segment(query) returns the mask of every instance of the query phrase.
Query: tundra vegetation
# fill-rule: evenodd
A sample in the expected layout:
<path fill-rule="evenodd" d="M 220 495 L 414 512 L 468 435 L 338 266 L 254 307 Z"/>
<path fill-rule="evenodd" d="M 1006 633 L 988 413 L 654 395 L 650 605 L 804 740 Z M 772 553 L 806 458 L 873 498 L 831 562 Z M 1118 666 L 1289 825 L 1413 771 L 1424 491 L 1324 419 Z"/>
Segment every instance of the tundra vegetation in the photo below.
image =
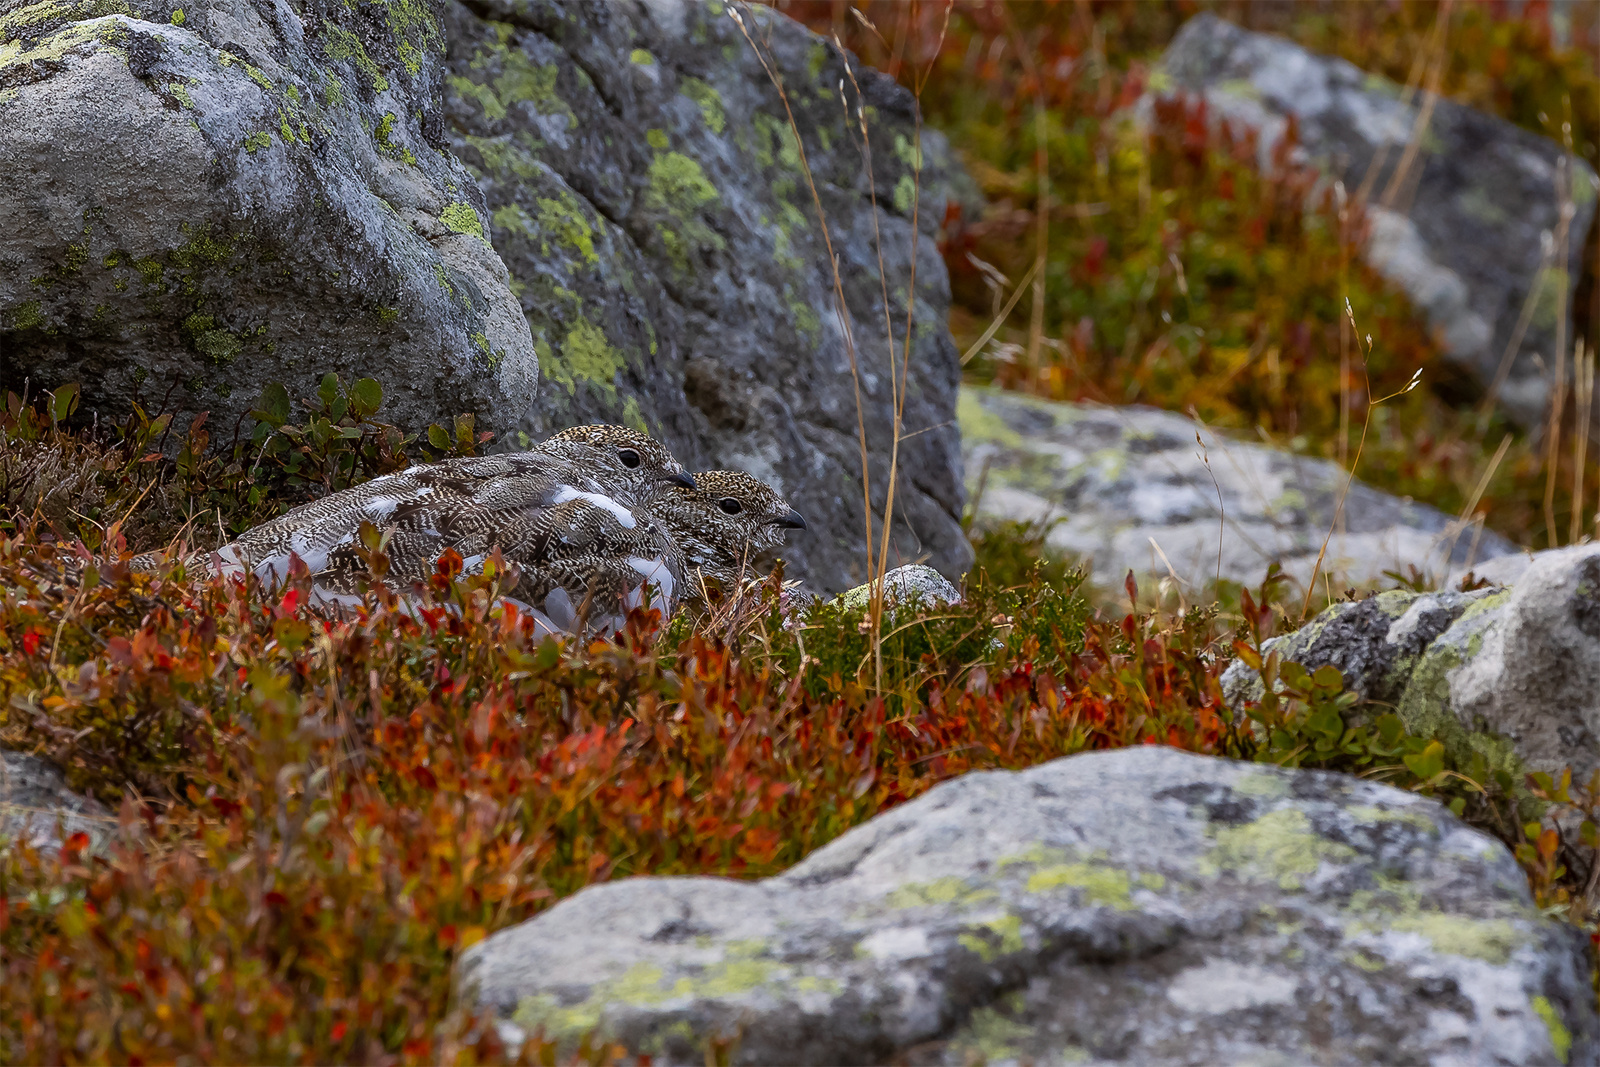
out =
<path fill-rule="evenodd" d="M 971 769 L 1023 767 L 1081 751 L 1156 743 L 1212 755 L 1350 772 L 1432 796 L 1514 848 L 1541 906 L 1593 931 L 1599 787 L 1458 754 L 1347 693 L 1337 671 L 1278 662 L 1261 644 L 1303 607 L 1274 574 L 1211 605 L 1169 612 L 1129 585 L 1125 612 L 1093 599 L 1071 563 L 1047 557 L 1038 528 L 973 529 L 976 562 L 958 605 L 820 605 L 785 626 L 780 576 L 700 621 L 637 612 L 617 641 L 553 641 L 496 601 L 497 569 L 466 578 L 448 556 L 416 611 L 377 586 L 360 611 L 334 620 L 312 609 L 303 573 L 273 591 L 194 576 L 175 551 L 153 572 L 131 570 L 130 546 L 210 546 L 299 502 L 420 460 L 477 452 L 491 442 L 467 414 L 450 425 L 399 428 L 384 422 L 380 382 L 323 380 L 270 386 L 236 429 L 134 409 L 122 423 L 84 422 L 74 386 L 8 397 L 0 417 L 0 746 L 45 755 L 112 811 L 102 833 L 0 852 L 0 1061 L 496 1062 L 509 1056 L 496 1027 L 453 997 L 451 970 L 461 951 L 590 884 L 641 873 L 769 876 L 871 817 Z M 1368 481 L 1485 521 L 1533 547 L 1582 536 L 1582 486 L 1600 482 L 1589 458 L 1514 430 L 1462 397 L 1407 303 L 1354 261 L 1360 212 L 1306 201 L 1312 178 L 1279 161 L 1262 171 L 1249 144 L 1213 134 L 1182 104 L 1157 113 L 1149 139 L 1127 142 L 1113 118 L 1192 4 L 959 5 L 791 4 L 790 11 L 920 89 L 927 123 L 945 130 L 996 208 L 946 220 L 944 249 L 959 303 L 952 322 L 973 378 L 1052 396 L 1156 403 L 1353 464 Z M 1516 21 L 1492 5 L 1459 4 L 1439 64 L 1444 92 L 1570 141 L 1596 159 L 1594 52 L 1557 44 L 1541 8 Z M 1434 24 L 1435 7 L 1409 4 L 1279 10 L 1274 27 L 1404 81 Z M 1238 657 L 1274 681 L 1238 722 L 1224 706 L 1219 676 Z M 1373 343 L 1339 370 L 1345 300 Z M 1368 399 L 1399 391 L 1420 367 L 1426 386 L 1374 410 L 1360 450 Z M 1594 352 L 1593 279 L 1580 286 L 1577 325 Z M 561 1052 L 537 1034 L 519 1055 L 552 1063 Z M 1015 292 L 1017 317 L 974 346 Z M 608 1063 L 623 1050 L 586 1042 L 579 1058 Z M 1553 810 L 1573 813 L 1567 837 L 1539 820 Z M 1574 23 L 1571 40 L 1593 42 L 1594 25 Z"/>

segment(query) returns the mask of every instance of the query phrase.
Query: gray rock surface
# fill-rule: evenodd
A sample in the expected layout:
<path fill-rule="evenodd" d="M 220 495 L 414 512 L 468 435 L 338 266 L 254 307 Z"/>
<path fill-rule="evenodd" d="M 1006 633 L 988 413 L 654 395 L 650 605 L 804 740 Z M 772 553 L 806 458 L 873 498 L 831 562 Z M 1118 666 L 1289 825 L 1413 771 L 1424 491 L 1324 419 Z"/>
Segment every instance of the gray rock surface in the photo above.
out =
<path fill-rule="evenodd" d="M 42 850 L 60 846 L 62 830 L 67 836 L 83 831 L 94 840 L 103 840 L 107 832 L 115 827 L 115 819 L 99 802 L 70 790 L 59 770 L 38 757 L 0 749 L 0 849 L 8 842 L 24 840 L 34 849 Z"/>
<path fill-rule="evenodd" d="M 1516 584 L 1461 592 L 1389 592 L 1357 602 L 1334 604 L 1301 630 L 1274 639 L 1268 647 L 1311 670 L 1330 663 L 1341 671 L 1349 688 L 1396 711 L 1412 732 L 1440 739 L 1460 759 L 1481 752 L 1493 768 L 1556 771 L 1571 766 L 1575 781 L 1584 782 L 1600 765 L 1600 544 L 1526 555 L 1511 555 L 1484 565 L 1485 576 L 1507 571 Z M 1260 697 L 1261 677 L 1237 661 L 1223 677 L 1224 689 L 1233 702 Z"/>
<path fill-rule="evenodd" d="M 898 341 L 903 335 L 916 232 L 916 294 L 906 419 L 897 500 L 896 562 L 924 559 L 949 576 L 963 572 L 971 555 L 958 523 L 962 499 L 958 434 L 952 422 L 959 364 L 947 327 L 948 279 L 935 242 L 947 195 L 938 164 L 943 144 L 929 134 L 917 226 L 913 229 L 916 135 L 910 94 L 871 70 L 856 69 L 868 109 L 877 208 L 873 203 L 843 57 L 830 43 L 758 4 L 745 9 L 749 30 L 784 85 L 802 140 L 795 142 L 780 91 L 721 2 L 558 4 L 528 0 L 471 0 L 450 7 L 448 105 L 451 144 L 479 179 L 492 214 L 495 245 L 511 272 L 546 373 L 546 389 L 526 420 L 496 426 L 536 435 L 587 421 L 625 422 L 660 436 L 691 469 L 738 467 L 770 482 L 808 518 L 809 532 L 789 540 L 787 574 L 830 594 L 866 579 L 856 392 L 826 244 L 805 172 L 809 166 L 828 223 L 853 333 L 876 513 L 886 504 L 892 380 L 884 301 Z"/>
<path fill-rule="evenodd" d="M 753 884 L 713 878 L 640 878 L 587 889 L 526 924 L 496 934 L 464 955 L 458 977 L 465 994 L 508 1019 L 507 1034 L 539 1029 L 570 1042 L 593 1029 L 666 1062 L 701 1062 L 708 1038 L 736 1038 L 739 1063 L 994 1062 L 1283 1063 L 1591 1063 L 1598 1033 L 1586 937 L 1578 929 L 1542 918 L 1509 851 L 1417 795 L 1339 775 L 1220 761 L 1155 746 L 1069 757 L 1024 772 L 970 773 L 843 836 L 782 876 Z"/>
<path fill-rule="evenodd" d="M 1426 316 L 1449 357 L 1484 387 L 1495 381 L 1527 306 L 1528 316 L 1499 397 L 1502 408 L 1521 425 L 1533 425 L 1543 416 L 1549 384 L 1533 357 L 1541 354 L 1546 368 L 1553 362 L 1559 293 L 1573 291 L 1599 185 L 1591 168 L 1553 141 L 1443 98 L 1437 101 L 1408 175 L 1386 196 L 1417 127 L 1422 95 L 1406 102 L 1400 87 L 1342 60 L 1311 53 L 1280 37 L 1246 31 L 1206 13 L 1184 24 L 1151 81 L 1152 91 L 1201 93 L 1217 118 L 1261 130 L 1260 150 L 1265 161 L 1294 117 L 1300 148 L 1295 154 L 1343 181 L 1351 194 L 1369 184 L 1371 229 L 1365 255 L 1370 264 L 1405 291 Z M 1543 259 L 1541 233 L 1558 233 L 1561 210 L 1555 179 L 1561 160 L 1571 169 L 1573 214 L 1567 230 L 1568 246 Z"/>
<path fill-rule="evenodd" d="M 1100 584 L 1117 589 L 1130 568 L 1142 582 L 1176 577 L 1191 599 L 1217 577 L 1249 585 L 1259 584 L 1274 559 L 1304 588 L 1331 525 L 1347 476 L 1336 464 L 1223 437 L 1180 415 L 1149 408 L 1055 403 L 989 389 L 963 388 L 959 408 L 969 492 L 974 495 L 979 521 L 1010 520 L 1050 523 L 1049 546 L 1090 564 Z M 1384 572 L 1412 566 L 1437 577 L 1517 550 L 1499 534 L 1460 524 L 1433 508 L 1394 497 L 1357 482 L 1352 486 L 1322 565 L 1333 591 L 1385 582 Z"/>
<path fill-rule="evenodd" d="M 885 602 L 890 605 L 914 600 L 921 605 L 930 607 L 958 602 L 962 599 L 961 591 L 952 583 L 937 571 L 925 565 L 912 564 L 892 569 L 884 575 Z M 869 602 L 872 590 L 870 583 L 864 583 L 840 595 L 839 601 L 851 608 L 865 607 Z"/>
<path fill-rule="evenodd" d="M 376 377 L 388 387 L 387 417 L 413 427 L 459 410 L 523 414 L 535 397 L 539 371 L 533 343 L 503 265 L 485 239 L 489 216 L 470 174 L 449 152 L 440 110 L 442 25 L 430 0 L 359 4 L 325 0 L 78 0 L 8 4 L 0 18 L 0 274 L 0 387 L 83 385 L 86 407 L 120 419 L 135 396 L 152 410 L 207 410 L 225 435 L 271 381 L 308 396 L 323 373 Z"/>

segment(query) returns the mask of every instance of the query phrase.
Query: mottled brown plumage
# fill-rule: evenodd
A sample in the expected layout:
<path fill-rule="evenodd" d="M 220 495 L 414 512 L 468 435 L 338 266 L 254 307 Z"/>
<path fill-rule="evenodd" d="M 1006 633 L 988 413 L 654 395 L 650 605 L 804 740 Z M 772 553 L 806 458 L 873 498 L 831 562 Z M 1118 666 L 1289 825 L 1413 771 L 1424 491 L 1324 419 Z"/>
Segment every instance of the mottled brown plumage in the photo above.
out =
<path fill-rule="evenodd" d="M 772 487 L 741 471 L 709 471 L 695 474 L 696 488 L 666 486 L 649 504 L 650 511 L 661 519 L 682 553 L 687 587 L 685 598 L 702 601 L 715 586 L 729 593 L 759 574 L 754 567 L 760 554 L 783 545 L 786 529 L 806 529 L 805 520 Z"/>
<path fill-rule="evenodd" d="M 667 450 L 647 436 L 624 427 L 588 426 L 565 430 L 527 452 L 450 459 L 383 476 L 294 509 L 243 534 L 216 554 L 226 570 L 250 569 L 265 580 L 281 580 L 287 573 L 291 553 L 299 556 L 313 575 L 325 570 L 335 549 L 354 544 L 363 521 L 422 534 L 430 531 L 441 547 L 456 547 L 465 557 L 474 553 L 464 549 L 493 541 L 500 526 L 533 522 L 541 511 L 579 500 L 612 514 L 624 529 L 634 520 L 630 509 L 646 500 L 664 484 L 693 482 Z"/>

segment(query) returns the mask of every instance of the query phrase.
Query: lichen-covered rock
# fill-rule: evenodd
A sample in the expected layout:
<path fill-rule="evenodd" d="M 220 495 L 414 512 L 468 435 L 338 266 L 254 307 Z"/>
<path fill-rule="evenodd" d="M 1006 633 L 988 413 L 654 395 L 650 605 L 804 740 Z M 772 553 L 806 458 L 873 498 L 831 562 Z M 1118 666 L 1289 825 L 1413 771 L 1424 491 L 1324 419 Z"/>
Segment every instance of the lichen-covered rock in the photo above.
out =
<path fill-rule="evenodd" d="M 1217 1062 L 1591 1062 L 1598 1029 L 1584 933 L 1540 916 L 1510 852 L 1423 797 L 1344 776 L 1214 760 L 1155 746 L 1071 757 L 1025 771 L 968 774 L 843 836 L 782 876 L 754 884 L 709 878 L 641 878 L 587 889 L 534 920 L 491 937 L 465 954 L 458 977 L 464 993 L 519 1028 L 573 1041 L 592 1030 L 668 1062 L 700 1062 L 708 1039 L 735 1039 L 734 1060 L 742 1063 Z"/>
<path fill-rule="evenodd" d="M 1367 262 L 1406 292 L 1425 315 L 1449 357 L 1485 388 L 1505 373 L 1498 399 L 1509 416 L 1529 426 L 1544 416 L 1548 386 L 1547 367 L 1555 344 L 1560 296 L 1572 294 L 1600 182 L 1589 165 L 1551 141 L 1479 111 L 1439 98 L 1425 128 L 1418 125 L 1423 98 L 1404 99 L 1401 87 L 1338 58 L 1316 55 L 1280 37 L 1246 31 L 1207 13 L 1191 19 L 1173 40 L 1150 84 L 1153 92 L 1186 91 L 1203 95 L 1214 117 L 1259 130 L 1262 160 L 1268 160 L 1293 119 L 1299 147 L 1293 158 L 1315 164 L 1354 192 L 1364 185 L 1371 189 Z M 1556 173 L 1564 166 L 1570 176 L 1572 213 L 1565 246 L 1544 259 L 1543 242 L 1559 231 L 1562 208 Z M 1510 367 L 1501 370 L 1504 353 L 1520 334 Z"/>
<path fill-rule="evenodd" d="M 915 244 L 915 295 L 905 421 L 896 503 L 896 550 L 901 558 L 924 558 L 946 575 L 959 576 L 972 558 L 958 522 L 962 498 L 958 433 L 952 424 L 959 362 L 946 325 L 949 283 L 935 240 L 946 202 L 938 163 L 944 142 L 924 133 L 921 196 L 917 194 L 918 147 L 910 95 L 885 76 L 857 67 L 872 147 L 869 178 L 844 55 L 822 38 L 760 5 L 725 7 L 720 1 L 562 4 L 533 0 L 471 0 L 451 5 L 448 25 L 450 138 L 482 186 L 492 215 L 495 246 L 509 268 L 548 378 L 547 389 L 527 419 L 495 427 L 534 435 L 581 421 L 623 422 L 659 435 L 693 469 L 742 468 L 775 485 L 808 519 L 809 531 L 789 540 L 786 574 L 829 594 L 867 578 L 856 382 L 871 459 L 872 504 L 879 517 L 885 508 L 894 374 L 886 330 L 903 340 Z M 836 254 L 854 349 L 841 325 L 830 253 Z M 732 16 L 738 11 L 763 52 L 759 56 Z M 832 237 L 825 241 L 808 170 Z M 788 105 L 762 64 L 764 58 L 784 84 Z"/>
<path fill-rule="evenodd" d="M 1341 671 L 1348 687 L 1368 699 L 1394 708 L 1410 731 L 1443 741 L 1459 759 L 1481 752 L 1494 768 L 1557 772 L 1570 765 L 1576 781 L 1585 781 L 1600 765 L 1600 544 L 1503 559 L 1514 567 L 1515 585 L 1486 587 L 1470 592 L 1390 592 L 1359 601 L 1333 605 L 1303 628 L 1267 643 L 1285 659 L 1313 669 L 1330 663 Z M 1261 677 L 1240 662 L 1223 675 L 1224 689 L 1233 703 L 1261 696 Z M 1495 574 L 1502 561 L 1492 561 L 1482 569 Z"/>
<path fill-rule="evenodd" d="M 38 757 L 0 749 L 0 849 L 12 842 L 24 841 L 37 851 L 60 846 L 62 832 L 69 836 L 81 832 L 96 841 L 102 840 L 116 822 L 97 800 L 72 792 L 58 769 Z"/>
<path fill-rule="evenodd" d="M 472 177 L 448 151 L 439 109 L 443 29 L 433 0 L 44 0 L 6 6 L 0 24 L 0 272 L 0 387 L 40 389 L 79 380 L 87 407 L 120 418 L 135 397 L 151 409 L 207 411 L 225 434 L 271 381 L 307 396 L 326 371 L 377 378 L 389 388 L 385 415 L 412 427 L 460 410 L 522 415 L 535 397 L 538 367 L 533 343 L 503 265 L 487 242 L 489 218 Z"/>
<path fill-rule="evenodd" d="M 883 576 L 884 599 L 887 604 L 915 603 L 931 607 L 961 601 L 961 591 L 937 571 L 925 565 L 913 564 L 892 569 Z M 837 600 L 849 609 L 864 608 L 870 601 L 872 590 L 871 583 L 864 583 L 840 595 Z"/>
<path fill-rule="evenodd" d="M 989 389 L 963 388 L 959 408 L 967 477 L 980 521 L 1011 520 L 1047 523 L 1049 546 L 1088 563 L 1103 584 L 1116 589 L 1129 569 L 1142 581 L 1176 577 L 1191 598 L 1217 577 L 1252 586 L 1260 581 L 1273 560 L 1302 585 L 1309 580 L 1348 477 L 1336 464 L 1225 438 L 1180 415 L 1148 408 L 1054 403 Z M 1433 508 L 1403 500 L 1356 482 L 1351 488 L 1321 567 L 1334 591 L 1384 581 L 1383 572 L 1413 566 L 1438 578 L 1454 568 L 1517 551 L 1500 535 L 1460 525 Z"/>

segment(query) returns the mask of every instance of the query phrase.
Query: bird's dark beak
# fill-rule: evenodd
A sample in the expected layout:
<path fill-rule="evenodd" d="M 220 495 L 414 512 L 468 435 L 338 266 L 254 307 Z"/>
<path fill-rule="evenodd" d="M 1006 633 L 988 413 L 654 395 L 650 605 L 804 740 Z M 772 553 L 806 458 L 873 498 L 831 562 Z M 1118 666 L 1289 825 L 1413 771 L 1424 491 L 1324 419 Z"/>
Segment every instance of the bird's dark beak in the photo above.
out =
<path fill-rule="evenodd" d="M 807 524 L 804 518 L 795 510 L 791 508 L 786 514 L 776 520 L 774 524 L 780 527 L 788 529 L 807 529 Z"/>
<path fill-rule="evenodd" d="M 687 472 L 680 471 L 665 479 L 666 482 L 691 490 L 697 489 L 696 483 L 692 475 Z"/>

